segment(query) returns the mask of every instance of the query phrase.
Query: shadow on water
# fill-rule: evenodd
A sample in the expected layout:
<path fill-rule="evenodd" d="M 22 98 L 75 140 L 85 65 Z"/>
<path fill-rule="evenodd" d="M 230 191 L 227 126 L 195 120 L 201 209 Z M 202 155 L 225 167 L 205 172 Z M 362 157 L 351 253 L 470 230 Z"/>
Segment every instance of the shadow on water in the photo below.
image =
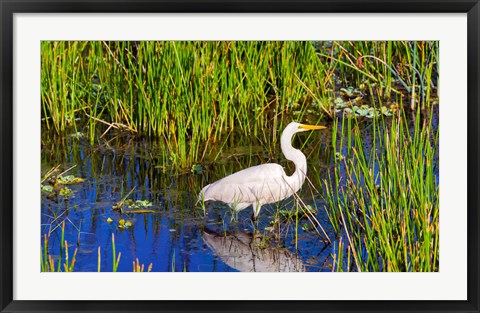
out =
<path fill-rule="evenodd" d="M 294 172 L 294 165 L 285 160 L 278 145 L 273 147 L 257 138 L 237 138 L 234 142 L 222 147 L 214 147 L 206 153 L 205 160 L 191 168 L 178 171 L 169 166 L 168 150 L 164 143 L 134 139 L 126 135 L 102 139 L 98 145 L 90 145 L 85 140 L 72 137 L 59 138 L 43 130 L 42 135 L 42 175 L 60 164 L 57 174 L 69 169 L 67 173 L 86 179 L 80 183 L 67 186 L 72 192 L 68 195 L 42 193 L 41 211 L 42 235 L 50 235 L 48 246 L 49 254 L 59 258 L 61 244 L 60 223 L 65 222 L 65 241 L 78 248 L 74 271 L 97 271 L 99 248 L 101 254 L 100 271 L 112 271 L 112 237 L 115 233 L 116 252 L 122 252 L 118 271 L 132 271 L 132 263 L 137 258 L 144 264 L 152 263 L 152 271 L 202 271 L 206 272 L 251 271 L 332 271 L 332 245 L 312 227 L 311 219 L 305 214 L 299 213 L 295 200 L 291 198 L 276 204 L 265 205 L 261 212 L 256 230 L 258 237 L 252 235 L 254 228 L 251 208 L 235 213 L 219 202 L 202 206 L 197 204 L 197 196 L 202 187 L 240 169 L 268 162 L 278 163 L 285 167 L 287 174 Z M 310 184 L 307 180 L 298 195 L 305 205 L 314 208 L 312 215 L 322 226 L 326 234 L 333 242 L 337 237 L 329 221 L 317 182 L 326 177 L 332 169 L 335 157 L 331 144 L 331 130 L 308 135 L 297 135 L 292 143 L 307 155 Z M 148 207 L 134 208 L 136 200 L 150 202 Z M 123 200 L 131 199 L 130 205 L 124 204 L 120 211 L 113 208 Z M 365 125 L 365 136 L 369 137 L 368 125 Z"/>

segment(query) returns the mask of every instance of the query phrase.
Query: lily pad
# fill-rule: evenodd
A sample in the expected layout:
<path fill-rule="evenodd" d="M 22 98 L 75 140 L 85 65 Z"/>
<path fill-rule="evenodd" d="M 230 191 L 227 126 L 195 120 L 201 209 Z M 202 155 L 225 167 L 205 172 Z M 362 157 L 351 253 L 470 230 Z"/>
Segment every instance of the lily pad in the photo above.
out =
<path fill-rule="evenodd" d="M 366 116 L 369 112 L 368 110 L 364 109 L 358 109 L 355 113 L 360 116 Z"/>
<path fill-rule="evenodd" d="M 48 193 L 53 191 L 53 186 L 49 185 L 41 185 L 41 191 L 44 192 L 48 192 Z"/>
<path fill-rule="evenodd" d="M 57 178 L 57 183 L 60 184 L 64 185 L 77 184 L 85 181 L 84 180 L 83 178 L 76 177 L 73 175 L 69 175 L 67 176 L 61 176 Z"/>
<path fill-rule="evenodd" d="M 140 206 L 147 207 L 151 207 L 152 205 L 152 203 L 150 201 L 146 200 L 137 200 L 135 203 Z"/>
<path fill-rule="evenodd" d="M 305 207 L 306 211 L 308 211 L 310 213 L 314 214 L 318 212 L 318 209 L 317 208 L 312 206 L 313 205 L 306 205 Z"/>
<path fill-rule="evenodd" d="M 382 106 L 380 110 L 383 115 L 388 116 L 392 116 L 392 110 L 391 110 L 384 106 Z"/>
<path fill-rule="evenodd" d="M 341 109 L 346 107 L 347 106 L 347 102 L 345 102 L 342 98 L 338 97 L 337 97 L 334 102 L 336 107 L 336 108 Z"/>
<path fill-rule="evenodd" d="M 362 97 L 363 97 L 363 94 L 361 90 L 355 88 L 350 86 L 350 87 L 345 88 L 341 88 L 340 91 L 341 94 L 349 98 Z"/>
<path fill-rule="evenodd" d="M 378 112 L 373 108 L 368 108 L 367 112 L 368 113 L 364 116 L 368 118 L 373 118 L 378 116 Z"/>
<path fill-rule="evenodd" d="M 60 195 L 64 197 L 67 197 L 71 195 L 72 194 L 72 190 L 67 187 L 63 187 L 65 188 L 60 189 L 59 194 Z"/>
<path fill-rule="evenodd" d="M 347 115 L 348 116 L 355 114 L 355 116 L 369 118 L 377 118 L 381 115 L 390 116 L 392 116 L 395 109 L 395 107 L 391 108 L 389 108 L 385 106 L 383 106 L 379 108 L 370 107 L 367 105 L 363 105 L 359 106 L 355 105 L 350 108 L 347 107 L 343 109 L 343 113 Z"/>
<path fill-rule="evenodd" d="M 133 224 L 132 221 L 123 219 L 121 219 L 118 221 L 118 225 L 117 228 L 120 229 L 125 229 L 130 227 L 134 225 Z"/>
<path fill-rule="evenodd" d="M 69 135 L 69 137 L 76 138 L 83 138 L 85 135 L 84 134 L 80 132 L 75 132 L 77 133 L 73 133 Z"/>
<path fill-rule="evenodd" d="M 125 203 L 127 204 L 129 208 L 138 209 L 142 207 L 144 208 L 153 206 L 152 205 L 152 203 L 150 201 L 146 200 L 136 200 L 134 203 L 132 199 L 127 203 L 128 199 Z"/>

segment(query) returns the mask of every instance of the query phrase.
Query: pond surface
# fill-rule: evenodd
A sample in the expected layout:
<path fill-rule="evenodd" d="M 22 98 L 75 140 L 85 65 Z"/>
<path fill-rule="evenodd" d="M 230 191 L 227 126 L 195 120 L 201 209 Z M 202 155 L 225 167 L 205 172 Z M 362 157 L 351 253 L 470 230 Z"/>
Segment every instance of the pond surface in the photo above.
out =
<path fill-rule="evenodd" d="M 331 129 L 310 134 L 297 134 L 292 144 L 301 149 L 308 158 L 308 178 L 298 196 L 311 211 L 307 214 L 299 208 L 295 199 L 291 198 L 278 203 L 263 206 L 257 222 L 252 222 L 252 208 L 235 213 L 223 203 L 213 202 L 203 206 L 197 203 L 197 196 L 202 187 L 238 170 L 251 166 L 269 162 L 281 163 L 288 175 L 294 171 L 293 164 L 285 160 L 278 147 L 267 150 L 261 140 L 239 137 L 211 154 L 221 154 L 214 162 L 200 163 L 189 169 L 175 171 L 163 163 L 168 150 L 164 143 L 137 139 L 121 134 L 101 139 L 99 144 L 91 145 L 85 140 L 71 136 L 58 138 L 46 131 L 42 132 L 42 174 L 59 165 L 58 173 L 68 170 L 64 175 L 73 175 L 85 181 L 67 186 L 72 192 L 68 195 L 42 193 L 41 214 L 42 246 L 45 233 L 50 236 L 48 244 L 49 253 L 56 259 L 60 257 L 61 225 L 65 225 L 64 239 L 68 242 L 70 258 L 77 248 L 75 271 L 97 271 L 100 251 L 100 271 L 113 271 L 112 234 L 114 234 L 116 254 L 121 253 L 117 271 L 131 272 L 136 259 L 147 268 L 151 264 L 151 271 L 170 272 L 300 271 L 332 271 L 333 244 L 339 239 L 330 223 L 322 197 L 321 180 L 326 179 L 334 164 L 335 156 L 331 147 Z M 131 200 L 123 204 L 121 211 L 114 208 L 123 200 Z M 367 122 L 365 124 L 365 138 L 371 136 Z M 321 229 L 310 221 L 313 217 L 320 223 Z M 367 152 L 371 147 L 365 139 Z"/>

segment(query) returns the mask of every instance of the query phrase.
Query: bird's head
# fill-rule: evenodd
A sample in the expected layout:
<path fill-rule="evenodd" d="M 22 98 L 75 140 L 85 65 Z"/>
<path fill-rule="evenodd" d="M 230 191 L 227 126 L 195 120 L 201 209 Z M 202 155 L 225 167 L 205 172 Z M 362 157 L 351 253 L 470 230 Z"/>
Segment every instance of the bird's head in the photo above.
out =
<path fill-rule="evenodd" d="M 325 126 L 317 125 L 308 125 L 295 122 L 290 122 L 285 129 L 285 131 L 289 130 L 292 133 L 302 132 L 312 130 L 316 130 L 323 129 L 327 128 Z"/>
<path fill-rule="evenodd" d="M 282 150 L 284 154 L 289 150 L 297 150 L 293 148 L 291 144 L 293 135 L 296 133 L 301 132 L 312 130 L 317 130 L 326 128 L 327 127 L 323 126 L 308 125 L 295 122 L 290 122 L 285 128 L 282 133 L 281 140 L 281 144 Z"/>

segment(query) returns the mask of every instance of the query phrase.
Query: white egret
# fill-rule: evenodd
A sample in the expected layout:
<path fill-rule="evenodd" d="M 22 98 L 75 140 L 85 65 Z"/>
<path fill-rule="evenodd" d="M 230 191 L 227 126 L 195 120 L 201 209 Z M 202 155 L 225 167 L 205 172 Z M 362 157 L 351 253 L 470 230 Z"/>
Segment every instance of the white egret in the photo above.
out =
<path fill-rule="evenodd" d="M 291 176 L 287 176 L 282 166 L 274 163 L 269 163 L 251 167 L 232 174 L 204 187 L 199 194 L 199 201 L 206 201 L 211 200 L 224 202 L 238 212 L 252 205 L 255 220 L 259 213 L 262 205 L 279 201 L 289 197 L 298 191 L 303 184 L 306 176 L 307 168 L 307 163 L 305 155 L 299 150 L 292 147 L 292 138 L 295 133 L 311 130 L 324 129 L 326 126 L 320 126 L 306 125 L 294 122 L 290 122 L 284 130 L 281 137 L 281 149 L 286 159 L 294 162 L 295 166 L 295 171 Z"/>

